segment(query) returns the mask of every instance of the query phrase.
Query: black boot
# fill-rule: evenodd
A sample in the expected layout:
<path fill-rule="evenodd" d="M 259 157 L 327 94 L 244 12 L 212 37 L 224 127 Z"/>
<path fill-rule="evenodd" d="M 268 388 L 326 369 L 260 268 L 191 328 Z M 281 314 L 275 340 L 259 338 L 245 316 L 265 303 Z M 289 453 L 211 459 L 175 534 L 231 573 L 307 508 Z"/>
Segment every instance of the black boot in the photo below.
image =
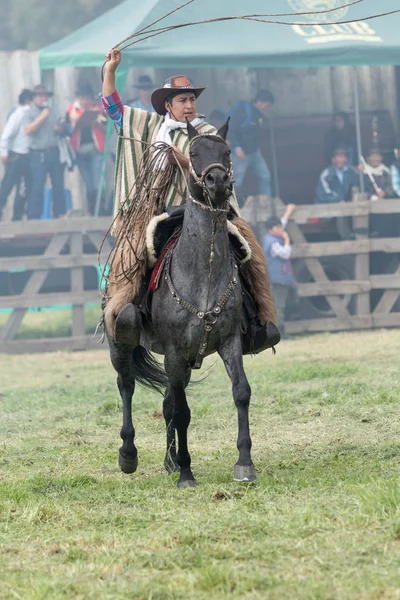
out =
<path fill-rule="evenodd" d="M 252 354 L 257 354 L 267 349 L 275 347 L 279 342 L 281 338 L 279 330 L 270 320 L 264 325 L 261 324 L 257 316 L 257 307 L 253 298 L 242 284 L 243 294 L 243 322 L 242 345 L 242 351 L 243 355 Z"/>

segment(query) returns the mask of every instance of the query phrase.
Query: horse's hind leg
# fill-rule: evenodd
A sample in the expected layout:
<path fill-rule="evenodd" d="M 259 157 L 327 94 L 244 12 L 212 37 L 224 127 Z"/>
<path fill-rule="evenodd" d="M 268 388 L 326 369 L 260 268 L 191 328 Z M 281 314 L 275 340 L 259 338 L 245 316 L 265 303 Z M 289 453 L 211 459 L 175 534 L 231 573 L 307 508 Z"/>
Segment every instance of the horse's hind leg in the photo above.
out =
<path fill-rule="evenodd" d="M 191 458 L 188 450 L 187 439 L 187 432 L 190 422 L 191 414 L 187 401 L 185 391 L 189 381 L 191 372 L 189 365 L 176 356 L 175 352 L 166 352 L 165 359 L 165 368 L 169 381 L 168 398 L 172 405 L 172 427 L 176 430 L 178 437 L 178 451 L 176 457 L 176 461 L 180 469 L 180 476 L 177 484 L 179 488 L 192 487 L 196 485 L 196 481 L 191 470 Z"/>
<path fill-rule="evenodd" d="M 238 413 L 238 432 L 237 447 L 239 451 L 239 458 L 234 467 L 234 480 L 245 482 L 255 481 L 256 477 L 255 469 L 251 457 L 251 449 L 252 445 L 249 426 L 249 408 L 251 393 L 251 389 L 244 371 L 240 336 L 221 347 L 219 352 L 232 383 L 232 391 L 234 400 Z"/>
<path fill-rule="evenodd" d="M 110 354 L 112 363 L 118 374 L 117 383 L 123 404 L 123 422 L 120 434 L 123 441 L 123 443 L 119 451 L 119 466 L 123 472 L 129 474 L 135 472 L 138 465 L 137 450 L 134 443 L 135 433 L 132 420 L 132 399 L 135 387 L 135 382 L 132 369 L 132 353 L 133 349 L 131 345 L 117 343 L 113 340 L 109 338 Z"/>

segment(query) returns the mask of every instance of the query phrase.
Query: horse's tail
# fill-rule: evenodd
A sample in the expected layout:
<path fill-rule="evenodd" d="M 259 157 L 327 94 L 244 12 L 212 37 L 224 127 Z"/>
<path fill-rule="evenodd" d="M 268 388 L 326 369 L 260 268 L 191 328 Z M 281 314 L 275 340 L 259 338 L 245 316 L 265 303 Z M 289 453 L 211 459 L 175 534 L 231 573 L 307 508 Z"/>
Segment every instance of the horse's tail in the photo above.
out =
<path fill-rule="evenodd" d="M 135 380 L 143 386 L 156 391 L 163 395 L 168 385 L 168 379 L 166 373 L 161 365 L 150 352 L 147 351 L 144 347 L 139 345 L 133 349 L 132 356 L 132 372 Z"/>

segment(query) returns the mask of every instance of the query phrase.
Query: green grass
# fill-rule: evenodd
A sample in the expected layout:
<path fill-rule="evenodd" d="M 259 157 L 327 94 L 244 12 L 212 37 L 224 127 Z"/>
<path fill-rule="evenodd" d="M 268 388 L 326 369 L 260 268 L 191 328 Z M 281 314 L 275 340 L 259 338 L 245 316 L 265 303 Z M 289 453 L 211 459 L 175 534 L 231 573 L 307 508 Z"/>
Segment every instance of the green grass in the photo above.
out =
<path fill-rule="evenodd" d="M 56 308 L 51 310 L 38 310 L 26 313 L 21 325 L 16 335 L 16 339 L 35 339 L 65 337 L 72 335 L 72 310 L 69 308 Z M 86 334 L 94 333 L 100 319 L 101 313 L 100 306 L 93 306 L 89 305 L 85 307 L 85 312 Z M 0 316 L 0 331 L 9 318 L 9 314 L 3 312 Z"/>
<path fill-rule="evenodd" d="M 166 476 L 162 467 L 165 440 L 160 397 L 139 389 L 135 395 L 133 412 L 139 452 L 139 470 L 133 477 L 120 474 L 116 463 L 122 411 L 107 351 L 1 357 L 0 426 L 0 598 L 38 599 L 117 599 L 170 600 L 182 599 L 354 600 L 399 600 L 400 594 L 400 337 L 397 330 L 308 337 L 282 343 L 276 357 L 266 354 L 246 361 L 246 370 L 253 389 L 251 416 L 254 461 L 258 472 L 258 483 L 248 486 L 232 482 L 233 465 L 236 460 L 236 415 L 228 380 L 220 363 L 210 359 L 205 366 L 212 367 L 207 380 L 191 390 L 192 422 L 188 433 L 193 466 L 199 485 L 196 489 L 177 490 L 175 476 Z"/>

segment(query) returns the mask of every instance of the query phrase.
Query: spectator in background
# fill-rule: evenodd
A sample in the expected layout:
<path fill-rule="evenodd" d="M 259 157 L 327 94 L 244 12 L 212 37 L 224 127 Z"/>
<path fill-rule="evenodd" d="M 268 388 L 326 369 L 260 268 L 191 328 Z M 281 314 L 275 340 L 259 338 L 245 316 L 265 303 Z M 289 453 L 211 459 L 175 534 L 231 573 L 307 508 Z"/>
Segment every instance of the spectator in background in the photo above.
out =
<path fill-rule="evenodd" d="M 138 79 L 137 83 L 134 87 L 138 89 L 139 97 L 126 103 L 132 108 L 137 108 L 151 112 L 155 112 L 151 102 L 151 95 L 155 88 L 154 84 L 150 77 L 146 75 L 141 75 Z"/>
<path fill-rule="evenodd" d="M 260 90 L 257 94 L 252 102 L 245 101 L 241 101 L 234 105 L 229 112 L 231 117 L 228 137 L 232 150 L 232 159 L 234 175 L 236 187 L 240 187 L 243 181 L 247 169 L 251 168 L 254 172 L 258 180 L 259 186 L 259 193 L 264 195 L 271 196 L 271 179 L 269 169 L 260 149 L 263 132 L 263 125 L 265 118 L 265 114 L 269 107 L 274 104 L 275 100 L 272 94 L 267 90 Z"/>
<path fill-rule="evenodd" d="M 382 155 L 379 149 L 375 147 L 370 150 L 366 158 L 366 164 L 360 167 L 363 171 L 365 190 L 371 200 L 378 200 L 396 198 L 397 195 L 392 185 L 392 175 L 390 170 L 382 161 Z M 399 235 L 398 219 L 398 215 L 382 214 L 371 214 L 370 221 L 370 237 L 394 237 Z"/>
<path fill-rule="evenodd" d="M 331 160 L 331 166 L 324 170 L 321 174 L 318 181 L 316 192 L 316 203 L 343 203 L 352 201 L 352 192 L 354 187 L 359 187 L 359 176 L 355 169 L 348 164 L 347 148 L 337 148 L 333 153 Z M 348 217 L 341 217 L 336 219 L 337 230 L 341 239 L 356 239 L 352 230 L 351 223 Z"/>
<path fill-rule="evenodd" d="M 87 201 L 89 212 L 93 215 L 95 211 L 101 173 L 106 134 L 106 118 L 101 107 L 93 101 L 94 93 L 89 83 L 82 83 L 77 89 L 75 102 L 68 107 L 66 117 L 66 123 L 69 130 L 71 145 L 76 155 L 76 162 L 86 187 Z"/>
<path fill-rule="evenodd" d="M 211 124 L 218 130 L 222 127 L 226 120 L 226 116 L 224 112 L 218 109 L 214 109 L 211 113 L 209 119 L 210 124 Z"/>
<path fill-rule="evenodd" d="M 395 151 L 395 160 L 392 165 L 390 169 L 391 175 L 391 181 L 392 187 L 396 195 L 396 196 L 400 197 L 400 153 L 398 147 Z"/>
<path fill-rule="evenodd" d="M 285 310 L 289 293 L 291 289 L 295 284 L 291 262 L 292 249 L 289 236 L 286 230 L 288 220 L 296 208 L 295 204 L 289 204 L 282 219 L 276 217 L 272 217 L 267 221 L 266 226 L 267 232 L 264 237 L 263 242 L 263 249 L 267 264 L 273 299 L 277 310 L 277 326 L 283 339 L 285 338 Z"/>
<path fill-rule="evenodd" d="M 396 198 L 397 196 L 392 185 L 392 176 L 390 170 L 382 161 L 382 154 L 378 148 L 375 147 L 370 149 L 366 158 L 366 165 L 360 167 L 364 172 L 364 177 L 365 191 L 372 200 L 387 198 Z"/>
<path fill-rule="evenodd" d="M 7 202 L 8 198 L 14 187 L 16 188 L 16 193 L 13 210 L 13 220 L 21 220 L 25 212 L 27 199 L 30 189 L 29 145 L 30 141 L 24 129 L 24 119 L 33 99 L 33 91 L 24 89 L 19 96 L 18 102 L 18 106 L 9 117 L 2 135 L 0 143 L 0 150 L 1 160 L 5 167 L 5 174 L 1 185 L 0 194 L 0 220 L 1 220 L 3 209 Z"/>
<path fill-rule="evenodd" d="M 324 144 L 324 154 L 326 165 L 330 162 L 335 150 L 339 148 L 344 148 L 347 153 L 347 160 L 349 165 L 357 165 L 357 152 L 356 133 L 354 125 L 351 122 L 346 112 L 336 112 L 333 117 L 332 126 L 325 135 Z"/>
<path fill-rule="evenodd" d="M 24 117 L 25 131 L 30 138 L 30 148 L 31 190 L 28 200 L 28 219 L 39 219 L 42 215 L 46 175 L 50 175 L 52 187 L 52 195 L 53 213 L 56 218 L 66 214 L 66 202 L 64 188 L 64 166 L 60 161 L 59 136 L 63 131 L 59 116 L 55 109 L 50 107 L 50 98 L 52 94 L 41 83 L 33 88 L 33 103 Z"/>

